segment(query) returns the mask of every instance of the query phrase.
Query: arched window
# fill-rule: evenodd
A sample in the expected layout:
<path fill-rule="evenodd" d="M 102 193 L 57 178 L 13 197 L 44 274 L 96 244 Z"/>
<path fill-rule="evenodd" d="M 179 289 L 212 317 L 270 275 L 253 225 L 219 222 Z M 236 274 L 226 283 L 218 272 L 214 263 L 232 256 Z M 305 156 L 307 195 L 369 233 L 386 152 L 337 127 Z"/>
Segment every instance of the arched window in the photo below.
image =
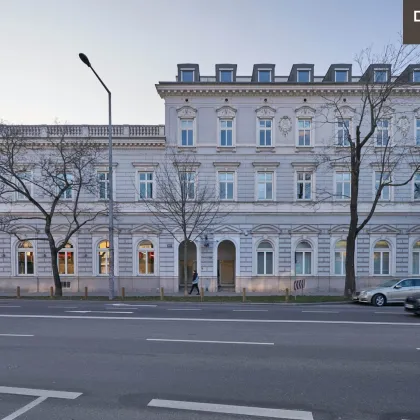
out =
<path fill-rule="evenodd" d="M 18 275 L 34 275 L 34 249 L 32 243 L 29 241 L 22 241 L 18 243 Z"/>
<path fill-rule="evenodd" d="M 379 240 L 381 241 L 376 242 L 374 250 L 374 275 L 390 275 L 390 250 L 388 242 L 384 240 Z"/>
<path fill-rule="evenodd" d="M 304 241 L 298 244 L 296 248 L 295 255 L 295 267 L 296 275 L 308 275 L 312 274 L 312 247 L 308 242 Z"/>
<path fill-rule="evenodd" d="M 273 275 L 273 248 L 270 242 L 266 241 L 262 241 L 258 246 L 257 253 L 257 275 Z"/>
<path fill-rule="evenodd" d="M 412 274 L 419 275 L 420 273 L 420 241 L 418 241 L 414 244 L 412 252 Z"/>
<path fill-rule="evenodd" d="M 335 243 L 334 263 L 334 274 L 339 275 L 344 275 L 345 273 L 346 257 L 346 240 L 340 240 Z"/>
<path fill-rule="evenodd" d="M 74 248 L 71 243 L 67 243 L 58 253 L 58 266 L 60 275 L 74 275 L 75 264 L 74 261 Z"/>
<path fill-rule="evenodd" d="M 146 240 L 141 242 L 138 246 L 138 270 L 139 274 L 154 274 L 155 262 L 155 255 L 154 248 L 152 242 Z"/>
<path fill-rule="evenodd" d="M 109 241 L 103 240 L 105 241 L 101 241 L 98 245 L 97 251 L 98 259 L 98 274 L 103 275 L 105 275 L 109 273 Z"/>

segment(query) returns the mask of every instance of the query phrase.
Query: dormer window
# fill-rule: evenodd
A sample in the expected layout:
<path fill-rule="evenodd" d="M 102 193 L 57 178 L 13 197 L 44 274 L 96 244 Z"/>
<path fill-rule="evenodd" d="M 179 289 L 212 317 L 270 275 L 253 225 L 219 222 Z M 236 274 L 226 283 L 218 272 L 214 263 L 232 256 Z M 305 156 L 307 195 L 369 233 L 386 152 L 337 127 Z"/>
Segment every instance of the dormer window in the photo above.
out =
<path fill-rule="evenodd" d="M 348 70 L 342 69 L 338 69 L 336 70 L 335 71 L 335 77 L 334 81 L 338 83 L 343 83 L 348 82 Z"/>
<path fill-rule="evenodd" d="M 297 72 L 297 82 L 300 83 L 309 83 L 311 80 L 311 70 L 309 69 L 298 69 Z"/>
<path fill-rule="evenodd" d="M 194 69 L 181 69 L 181 82 L 194 82 Z"/>
<path fill-rule="evenodd" d="M 258 70 L 258 82 L 264 83 L 268 83 L 271 82 L 271 70 L 267 69 L 261 69 L 263 70 Z"/>
<path fill-rule="evenodd" d="M 388 80 L 388 71 L 385 69 L 378 69 L 374 70 L 374 82 L 377 83 L 386 83 Z"/>
<path fill-rule="evenodd" d="M 219 78 L 220 82 L 225 83 L 233 82 L 233 70 L 229 69 L 220 69 L 219 72 Z"/>
<path fill-rule="evenodd" d="M 416 83 L 420 83 L 420 69 L 414 69 L 413 72 L 413 82 Z"/>

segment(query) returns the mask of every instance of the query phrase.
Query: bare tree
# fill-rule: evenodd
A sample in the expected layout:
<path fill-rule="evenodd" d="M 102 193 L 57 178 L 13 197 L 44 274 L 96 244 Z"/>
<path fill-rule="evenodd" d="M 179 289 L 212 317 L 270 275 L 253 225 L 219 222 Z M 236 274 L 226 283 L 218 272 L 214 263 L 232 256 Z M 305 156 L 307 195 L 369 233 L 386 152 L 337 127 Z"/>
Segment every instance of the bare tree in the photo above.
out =
<path fill-rule="evenodd" d="M 221 212 L 221 204 L 214 187 L 203 178 L 198 179 L 197 172 L 199 165 L 193 153 L 187 152 L 179 152 L 174 148 L 168 148 L 164 160 L 159 165 L 155 175 L 156 190 L 153 199 L 149 199 L 151 194 L 144 191 L 139 192 L 140 198 L 152 215 L 157 226 L 162 230 L 167 231 L 178 243 L 182 243 L 174 232 L 176 228 L 182 230 L 184 265 L 183 263 L 184 294 L 187 294 L 187 272 L 188 244 L 207 231 L 213 225 L 222 220 L 229 212 L 226 205 L 225 211 Z"/>
<path fill-rule="evenodd" d="M 335 145 L 328 141 L 317 155 L 318 167 L 325 165 L 329 171 L 339 167 L 350 174 L 350 187 L 348 191 L 333 192 L 324 189 L 317 194 L 320 201 L 329 200 L 335 195 L 348 199 L 345 205 L 349 206 L 350 217 L 346 249 L 346 262 L 345 295 L 350 296 L 356 289 L 355 260 L 355 249 L 357 236 L 372 218 L 382 198 L 388 194 L 391 188 L 401 187 L 409 183 L 420 168 L 420 164 L 413 137 L 409 135 L 413 113 L 413 104 L 404 99 L 404 88 L 408 85 L 409 65 L 420 61 L 416 46 L 399 44 L 386 46 L 381 54 L 375 55 L 370 47 L 362 51 L 355 59 L 363 76 L 356 87 L 358 93 L 354 104 L 346 103 L 345 95 L 323 97 L 325 102 L 320 111 L 320 124 L 335 124 Z M 360 181 L 369 167 L 373 167 L 377 170 L 375 182 L 376 192 L 372 202 L 366 204 L 368 209 L 359 210 L 360 199 L 359 194 Z M 391 119 L 397 125 L 391 131 L 390 123 Z M 375 75 L 374 67 L 383 69 Z M 355 133 L 352 137 L 351 123 L 355 129 Z M 397 133 L 393 138 L 391 132 Z M 352 120 L 350 124 L 349 113 Z"/>
<path fill-rule="evenodd" d="M 92 195 L 96 195 L 98 185 L 95 166 L 101 158 L 104 147 L 86 138 L 67 138 L 68 130 L 66 126 L 53 126 L 49 128 L 54 134 L 41 139 L 26 137 L 24 127 L 1 124 L 0 129 L 0 202 L 7 210 L 0 215 L 0 230 L 15 236 L 20 241 L 41 241 L 48 242 L 56 296 L 63 296 L 58 261 L 59 252 L 65 247 L 73 235 L 84 226 L 93 221 L 99 216 L 107 214 L 107 207 L 105 202 L 92 202 Z M 23 221 L 39 221 L 43 226 L 43 234 L 23 235 L 17 228 Z M 64 237 L 57 239 L 54 234 L 54 227 L 59 225 L 65 230 Z"/>

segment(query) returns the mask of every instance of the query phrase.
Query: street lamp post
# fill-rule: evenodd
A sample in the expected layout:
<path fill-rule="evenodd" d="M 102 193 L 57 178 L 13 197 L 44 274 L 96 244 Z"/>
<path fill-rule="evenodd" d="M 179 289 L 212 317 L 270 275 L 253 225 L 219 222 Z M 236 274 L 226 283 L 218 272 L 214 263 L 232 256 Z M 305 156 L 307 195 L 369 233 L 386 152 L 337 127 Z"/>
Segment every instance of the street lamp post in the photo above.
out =
<path fill-rule="evenodd" d="M 112 124 L 111 101 L 111 92 L 93 68 L 88 58 L 85 54 L 81 53 L 78 55 L 82 62 L 90 68 L 102 85 L 108 93 L 108 115 L 109 119 L 108 126 L 108 153 L 109 151 L 108 159 L 109 163 L 108 176 L 108 185 L 109 225 L 109 301 L 114 299 L 114 243 L 113 230 L 114 232 L 113 223 L 114 223 L 113 216 L 113 207 L 114 203 L 113 198 L 113 160 L 112 153 L 113 149 L 112 138 Z"/>

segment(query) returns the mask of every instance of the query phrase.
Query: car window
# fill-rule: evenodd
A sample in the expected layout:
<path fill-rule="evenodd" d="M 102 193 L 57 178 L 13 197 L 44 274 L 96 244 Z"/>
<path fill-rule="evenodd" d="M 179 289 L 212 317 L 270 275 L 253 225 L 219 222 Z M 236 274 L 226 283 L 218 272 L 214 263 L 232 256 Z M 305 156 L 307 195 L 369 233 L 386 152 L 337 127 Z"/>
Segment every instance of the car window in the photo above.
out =
<path fill-rule="evenodd" d="M 414 286 L 416 287 L 420 287 L 420 279 L 413 279 L 414 281 Z"/>
<path fill-rule="evenodd" d="M 413 287 L 414 280 L 412 279 L 408 279 L 401 281 L 399 284 L 400 286 L 404 288 L 409 287 Z"/>

